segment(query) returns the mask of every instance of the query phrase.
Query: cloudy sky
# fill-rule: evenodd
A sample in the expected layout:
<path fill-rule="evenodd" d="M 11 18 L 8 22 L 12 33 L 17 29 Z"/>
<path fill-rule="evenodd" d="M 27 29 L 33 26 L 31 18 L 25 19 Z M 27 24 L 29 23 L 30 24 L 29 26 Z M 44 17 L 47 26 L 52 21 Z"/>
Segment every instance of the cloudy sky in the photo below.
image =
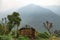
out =
<path fill-rule="evenodd" d="M 0 0 L 0 11 L 3 11 L 14 8 L 19 8 L 25 6 L 29 4 L 33 4 L 41 6 L 49 6 L 56 5 L 60 5 L 60 0 Z"/>

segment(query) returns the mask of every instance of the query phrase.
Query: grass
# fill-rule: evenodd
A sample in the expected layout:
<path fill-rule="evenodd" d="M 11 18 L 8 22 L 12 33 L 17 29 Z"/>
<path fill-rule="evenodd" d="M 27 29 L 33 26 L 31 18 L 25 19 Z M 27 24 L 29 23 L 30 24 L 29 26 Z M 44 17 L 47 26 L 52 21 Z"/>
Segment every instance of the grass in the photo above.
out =
<path fill-rule="evenodd" d="M 6 40 L 11 40 L 15 39 L 11 36 L 13 35 L 0 35 L 0 40 L 3 40 L 1 39 Z M 48 38 L 43 39 L 45 38 L 38 38 L 40 39 L 37 38 L 36 40 L 60 40 L 60 37 L 52 36 Z M 16 40 L 29 40 L 27 37 L 21 36 Z"/>

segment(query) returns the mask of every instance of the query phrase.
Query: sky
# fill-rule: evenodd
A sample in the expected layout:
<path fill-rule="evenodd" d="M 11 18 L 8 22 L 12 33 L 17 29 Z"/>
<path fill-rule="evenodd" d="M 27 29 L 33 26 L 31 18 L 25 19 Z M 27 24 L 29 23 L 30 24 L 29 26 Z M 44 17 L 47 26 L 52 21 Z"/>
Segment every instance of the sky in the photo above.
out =
<path fill-rule="evenodd" d="M 20 8 L 30 4 L 33 4 L 41 6 L 47 6 L 58 5 L 56 6 L 60 5 L 60 0 L 0 0 L 0 11 L 4 11 L 14 8 Z"/>

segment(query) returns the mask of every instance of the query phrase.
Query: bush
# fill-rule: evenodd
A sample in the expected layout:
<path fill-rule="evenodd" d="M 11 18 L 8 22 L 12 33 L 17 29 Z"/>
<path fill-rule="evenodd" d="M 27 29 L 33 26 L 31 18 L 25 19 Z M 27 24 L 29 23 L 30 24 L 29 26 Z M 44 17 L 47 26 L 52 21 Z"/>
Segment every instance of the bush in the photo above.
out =
<path fill-rule="evenodd" d="M 29 40 L 29 38 L 25 36 L 21 36 L 17 39 L 20 40 Z"/>
<path fill-rule="evenodd" d="M 48 38 L 51 36 L 46 32 L 42 33 L 39 33 L 38 36 L 40 38 L 45 38 L 43 39 Z"/>

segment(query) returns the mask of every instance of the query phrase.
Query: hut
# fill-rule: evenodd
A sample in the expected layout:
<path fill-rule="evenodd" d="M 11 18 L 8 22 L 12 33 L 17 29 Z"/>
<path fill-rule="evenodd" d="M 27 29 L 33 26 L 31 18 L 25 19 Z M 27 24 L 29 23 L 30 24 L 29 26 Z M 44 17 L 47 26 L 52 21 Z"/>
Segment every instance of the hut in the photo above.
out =
<path fill-rule="evenodd" d="M 34 40 L 35 36 L 35 29 L 31 27 L 28 25 L 26 25 L 26 26 L 19 29 L 18 32 L 19 35 L 28 36 L 26 37 L 33 38 Z"/>

